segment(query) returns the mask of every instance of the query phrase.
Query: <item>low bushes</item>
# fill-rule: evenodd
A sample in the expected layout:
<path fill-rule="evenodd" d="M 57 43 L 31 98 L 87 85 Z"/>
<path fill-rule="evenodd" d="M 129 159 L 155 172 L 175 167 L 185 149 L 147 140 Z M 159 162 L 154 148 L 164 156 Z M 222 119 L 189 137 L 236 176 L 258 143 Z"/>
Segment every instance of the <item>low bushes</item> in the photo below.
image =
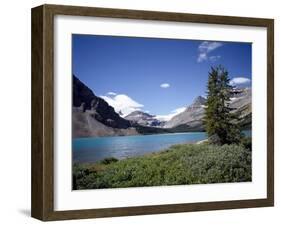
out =
<path fill-rule="evenodd" d="M 191 144 L 175 145 L 164 151 L 160 152 L 118 161 L 115 159 L 108 159 L 95 164 L 74 164 L 73 171 L 73 189 L 117 188 L 124 187 L 158 186 L 163 185 L 203 184 L 210 183 L 239 182 L 251 181 L 251 152 L 249 142 L 245 140 L 244 145 L 225 145 L 221 146 L 204 144 Z"/>

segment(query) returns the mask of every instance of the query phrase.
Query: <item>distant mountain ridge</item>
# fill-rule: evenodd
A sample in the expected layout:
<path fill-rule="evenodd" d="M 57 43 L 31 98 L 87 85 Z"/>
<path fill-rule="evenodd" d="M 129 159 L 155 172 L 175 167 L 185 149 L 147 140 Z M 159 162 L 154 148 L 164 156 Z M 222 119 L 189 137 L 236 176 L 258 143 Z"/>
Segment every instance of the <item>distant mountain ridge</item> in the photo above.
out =
<path fill-rule="evenodd" d="M 96 96 L 90 88 L 89 88 L 76 77 L 73 74 L 73 96 L 72 119 L 72 137 L 77 137 L 120 136 L 146 134 L 165 133 L 170 132 L 165 129 L 160 128 L 156 128 L 148 126 L 144 126 L 132 121 L 127 120 L 121 117 L 115 111 L 113 107 L 109 105 L 106 101 L 101 98 Z"/>
<path fill-rule="evenodd" d="M 189 130 L 197 131 L 201 131 L 205 130 L 203 125 L 202 120 L 204 116 L 204 107 L 207 99 L 201 96 L 199 96 L 194 99 L 193 103 L 186 108 L 186 110 L 179 114 L 173 117 L 172 119 L 165 123 L 164 128 L 177 128 L 177 126 L 180 131 L 191 131 Z"/>
<path fill-rule="evenodd" d="M 199 96 L 195 98 L 191 105 L 187 106 L 184 111 L 176 115 L 168 121 L 160 121 L 155 116 L 145 112 L 139 111 L 135 111 L 123 118 L 103 99 L 95 95 L 93 91 L 77 78 L 73 74 L 73 99 L 72 122 L 72 128 L 73 137 L 85 137 L 108 136 L 120 136 L 144 134 L 166 133 L 177 132 L 187 132 L 204 131 L 203 121 L 205 110 L 206 98 Z M 235 89 L 232 90 L 230 106 L 239 116 L 239 122 L 242 128 L 251 128 L 252 118 L 252 112 L 251 99 L 252 95 L 251 88 Z"/>
<path fill-rule="evenodd" d="M 155 118 L 155 116 L 145 112 L 139 111 L 135 111 L 124 117 L 124 118 L 128 120 L 139 124 L 140 125 L 147 126 L 156 127 L 161 125 L 161 121 Z"/>
<path fill-rule="evenodd" d="M 246 88 L 242 89 L 238 89 L 232 96 L 230 106 L 231 108 L 235 109 L 234 112 L 236 112 L 239 116 L 239 122 L 241 127 L 245 129 L 250 129 L 252 124 L 252 89 L 250 88 Z"/>
<path fill-rule="evenodd" d="M 187 107 L 185 111 L 173 117 L 172 119 L 165 123 L 164 128 L 171 129 L 177 131 L 204 131 L 203 118 L 204 118 L 205 110 L 206 98 L 200 96 L 196 97 L 191 105 Z M 235 88 L 232 91 L 231 102 L 230 100 L 229 106 L 234 110 L 232 111 L 237 113 L 239 117 L 239 122 L 243 128 L 250 128 L 251 124 L 251 114 L 252 110 L 251 105 L 251 88 L 245 88 L 241 89 Z"/>

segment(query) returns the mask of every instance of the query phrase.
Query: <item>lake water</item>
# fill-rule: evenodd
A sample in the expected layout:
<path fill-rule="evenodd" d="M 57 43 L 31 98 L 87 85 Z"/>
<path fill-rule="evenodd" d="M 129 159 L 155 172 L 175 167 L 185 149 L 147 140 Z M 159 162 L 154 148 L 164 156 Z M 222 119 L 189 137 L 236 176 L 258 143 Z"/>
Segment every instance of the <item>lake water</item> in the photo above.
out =
<path fill-rule="evenodd" d="M 198 141 L 206 139 L 206 132 L 189 132 L 187 133 L 159 134 L 155 135 L 122 136 L 112 137 L 85 138 L 73 139 L 73 161 L 81 163 L 89 162 L 93 163 L 101 160 L 108 157 L 114 157 L 118 159 L 123 159 L 128 157 L 139 156 L 147 153 L 156 152 L 167 148 L 175 144 L 189 143 Z"/>
<path fill-rule="evenodd" d="M 73 161 L 76 163 L 93 163 L 109 157 L 114 157 L 118 159 L 123 159 L 128 157 L 139 156 L 148 153 L 160 151 L 166 149 L 175 144 L 192 143 L 202 140 L 206 139 L 207 137 L 205 132 L 187 132 L 185 133 L 159 134 L 155 135 L 122 136 L 110 137 L 82 138 L 73 139 Z M 246 130 L 248 131 L 243 131 L 246 136 L 251 136 L 251 130 Z"/>

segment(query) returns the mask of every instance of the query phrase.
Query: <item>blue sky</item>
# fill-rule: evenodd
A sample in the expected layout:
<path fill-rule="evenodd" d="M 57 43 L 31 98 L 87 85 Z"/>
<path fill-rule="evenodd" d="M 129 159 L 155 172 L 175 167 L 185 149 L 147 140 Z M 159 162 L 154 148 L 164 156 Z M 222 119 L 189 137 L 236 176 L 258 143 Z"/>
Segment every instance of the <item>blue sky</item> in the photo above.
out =
<path fill-rule="evenodd" d="M 251 73 L 252 56 L 251 43 L 219 42 L 210 41 L 146 38 L 115 37 L 111 36 L 79 35 L 74 34 L 72 37 L 72 53 L 73 73 L 92 90 L 97 95 L 102 97 L 117 110 L 121 110 L 125 114 L 138 109 L 148 112 L 155 115 L 170 115 L 176 112 L 183 110 L 187 105 L 191 104 L 194 98 L 199 95 L 205 95 L 208 76 L 208 72 L 211 66 L 222 65 L 228 70 L 233 84 L 247 86 L 251 86 Z"/>

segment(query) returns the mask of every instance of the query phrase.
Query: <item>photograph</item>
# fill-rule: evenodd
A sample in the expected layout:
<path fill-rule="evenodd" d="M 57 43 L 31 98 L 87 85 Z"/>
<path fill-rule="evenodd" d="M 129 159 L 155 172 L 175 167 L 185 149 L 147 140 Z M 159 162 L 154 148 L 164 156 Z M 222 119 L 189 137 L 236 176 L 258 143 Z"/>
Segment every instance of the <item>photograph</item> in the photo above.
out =
<path fill-rule="evenodd" d="M 172 186 L 203 184 L 252 182 L 252 42 L 232 42 L 220 40 L 198 40 L 117 36 L 77 34 L 73 33 L 72 38 L 72 76 L 72 115 L 72 151 L 72 164 L 72 190 L 143 187 L 152 186 Z"/>

